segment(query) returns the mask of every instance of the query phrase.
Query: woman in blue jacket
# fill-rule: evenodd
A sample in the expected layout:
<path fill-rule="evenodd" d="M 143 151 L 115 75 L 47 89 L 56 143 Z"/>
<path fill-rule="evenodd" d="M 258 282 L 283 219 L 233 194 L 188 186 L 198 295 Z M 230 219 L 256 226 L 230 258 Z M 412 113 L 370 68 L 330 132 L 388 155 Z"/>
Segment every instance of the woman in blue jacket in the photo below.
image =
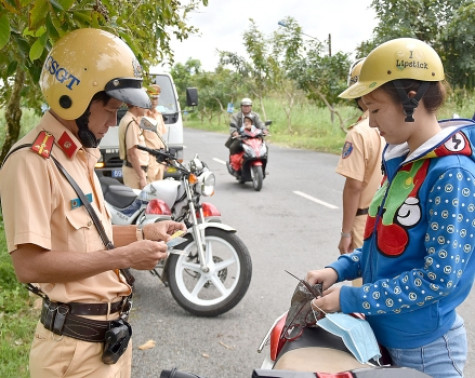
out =
<path fill-rule="evenodd" d="M 363 247 L 340 257 L 326 268 L 307 272 L 307 280 L 311 283 L 321 282 L 326 290 L 323 297 L 313 300 L 312 305 L 327 312 L 363 313 L 371 325 L 380 344 L 388 350 L 394 364 L 418 369 L 433 377 L 462 377 L 467 354 L 466 332 L 461 318 L 455 310 L 469 294 L 475 275 L 475 261 L 471 259 L 475 243 L 475 122 L 462 119 L 438 122 L 436 112 L 444 102 L 447 90 L 442 62 L 436 52 L 427 44 L 416 39 L 400 38 L 383 43 L 370 53 L 363 64 L 358 82 L 339 95 L 344 98 L 362 98 L 369 109 L 369 126 L 377 128 L 387 143 L 383 153 L 384 179 L 371 204 L 365 231 Z M 346 285 L 332 286 L 336 282 L 358 278 L 363 277 L 363 287 L 355 287 Z"/>

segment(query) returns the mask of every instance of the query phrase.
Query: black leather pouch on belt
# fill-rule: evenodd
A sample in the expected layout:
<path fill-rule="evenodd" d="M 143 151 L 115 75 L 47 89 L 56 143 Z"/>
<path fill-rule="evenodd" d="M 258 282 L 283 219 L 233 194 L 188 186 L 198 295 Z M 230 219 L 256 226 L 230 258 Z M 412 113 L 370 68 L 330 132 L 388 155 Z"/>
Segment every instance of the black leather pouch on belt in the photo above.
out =
<path fill-rule="evenodd" d="M 109 330 L 106 331 L 105 338 L 104 349 L 102 357 L 103 364 L 115 364 L 126 350 L 128 346 L 130 339 L 132 335 L 132 329 L 129 323 L 122 319 L 116 321 L 112 321 Z"/>
<path fill-rule="evenodd" d="M 52 303 L 48 301 L 43 301 L 42 310 L 40 320 L 45 327 L 47 329 L 58 335 L 62 335 L 90 342 L 104 342 L 106 333 L 111 327 L 111 321 L 102 321 L 89 319 L 71 314 L 69 306 L 65 304 Z"/>

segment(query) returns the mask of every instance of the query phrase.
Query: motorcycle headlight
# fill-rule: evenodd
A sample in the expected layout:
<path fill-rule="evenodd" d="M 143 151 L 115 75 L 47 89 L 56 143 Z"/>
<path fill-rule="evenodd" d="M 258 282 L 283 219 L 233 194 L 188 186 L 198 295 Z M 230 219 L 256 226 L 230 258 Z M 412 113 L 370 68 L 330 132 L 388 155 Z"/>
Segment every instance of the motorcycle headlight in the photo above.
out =
<path fill-rule="evenodd" d="M 197 186 L 196 188 L 198 193 L 204 196 L 212 196 L 214 193 L 215 180 L 215 176 L 212 172 L 208 171 L 204 172 L 199 176 Z"/>

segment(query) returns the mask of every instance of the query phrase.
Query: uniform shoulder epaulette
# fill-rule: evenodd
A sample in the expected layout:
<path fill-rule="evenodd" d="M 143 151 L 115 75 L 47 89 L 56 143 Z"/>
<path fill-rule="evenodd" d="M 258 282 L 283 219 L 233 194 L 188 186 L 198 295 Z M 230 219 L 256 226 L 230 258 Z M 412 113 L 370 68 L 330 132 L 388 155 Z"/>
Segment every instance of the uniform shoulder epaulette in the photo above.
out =
<path fill-rule="evenodd" d="M 55 140 L 53 135 L 45 131 L 41 131 L 33 143 L 31 147 L 31 149 L 39 155 L 46 159 L 50 157 L 54 143 L 54 139 Z"/>

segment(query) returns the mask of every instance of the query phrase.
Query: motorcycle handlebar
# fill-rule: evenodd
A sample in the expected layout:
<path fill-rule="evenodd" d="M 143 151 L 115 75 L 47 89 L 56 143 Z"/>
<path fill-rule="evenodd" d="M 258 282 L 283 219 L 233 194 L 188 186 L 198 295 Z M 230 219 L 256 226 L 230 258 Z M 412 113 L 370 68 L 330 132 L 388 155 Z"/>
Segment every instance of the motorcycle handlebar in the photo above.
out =
<path fill-rule="evenodd" d="M 163 162 L 169 159 L 175 159 L 175 150 L 171 150 L 167 151 L 159 149 L 152 149 L 145 146 L 140 145 L 136 145 L 136 148 L 147 152 L 156 157 L 158 162 Z"/>

